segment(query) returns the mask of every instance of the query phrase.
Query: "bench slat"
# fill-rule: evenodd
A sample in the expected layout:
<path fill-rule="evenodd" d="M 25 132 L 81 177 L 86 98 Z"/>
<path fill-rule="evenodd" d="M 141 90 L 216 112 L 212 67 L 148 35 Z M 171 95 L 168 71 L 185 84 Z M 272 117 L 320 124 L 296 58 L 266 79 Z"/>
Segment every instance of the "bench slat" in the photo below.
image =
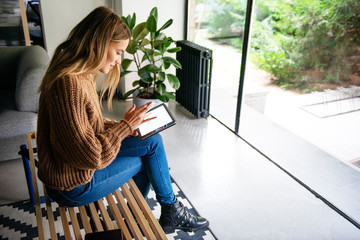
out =
<path fill-rule="evenodd" d="M 75 237 L 76 240 L 81 240 L 82 238 L 79 225 L 78 221 L 74 208 L 68 208 L 69 213 L 70 217 L 73 230 Z"/>
<path fill-rule="evenodd" d="M 78 206 L 82 222 L 86 233 L 92 233 L 92 230 L 86 210 L 84 206 Z"/>
<path fill-rule="evenodd" d="M 99 231 L 104 231 L 104 230 L 99 217 L 94 203 L 91 203 L 87 206 L 89 206 L 91 218 L 93 221 L 95 225 L 96 230 Z"/>
<path fill-rule="evenodd" d="M 113 224 L 107 211 L 104 204 L 102 198 L 101 200 L 97 200 L 97 203 L 99 207 L 101 214 L 103 220 L 105 224 L 106 230 L 113 230 L 114 228 Z"/>
<path fill-rule="evenodd" d="M 110 194 L 106 196 L 106 198 L 108 203 L 111 211 L 116 221 L 118 226 L 122 231 L 122 233 L 126 240 L 131 240 L 132 238 L 130 234 L 129 230 L 126 225 L 120 212 L 118 207 L 115 202 L 112 194 Z"/>
<path fill-rule="evenodd" d="M 133 179 L 129 179 L 128 183 L 130 187 L 130 190 L 133 194 L 145 216 L 149 223 L 151 227 L 154 231 L 157 237 L 157 239 L 167 240 L 167 237 L 163 230 L 161 226 L 153 214 L 145 199 L 143 197 L 141 193 Z"/>
<path fill-rule="evenodd" d="M 50 197 L 48 195 L 46 191 L 45 185 L 43 183 L 43 188 L 45 197 L 46 207 L 48 220 L 50 231 L 51 239 L 57 239 L 57 237 L 55 225 L 54 217 L 51 205 Z"/>
<path fill-rule="evenodd" d="M 125 217 L 126 221 L 129 226 L 134 238 L 137 240 L 142 239 L 143 239 L 143 237 L 139 228 L 130 210 L 125 202 L 121 193 L 119 189 L 118 188 L 115 192 L 115 196 L 117 201 L 120 206 L 120 208 Z"/>
<path fill-rule="evenodd" d="M 64 207 L 60 206 L 59 207 L 60 212 L 61 220 L 63 227 L 65 238 L 67 240 L 71 240 L 72 238 L 71 236 L 69 224 L 66 213 L 66 209 Z"/>
<path fill-rule="evenodd" d="M 154 234 L 151 230 L 149 225 L 148 225 L 147 221 L 144 216 L 135 199 L 131 193 L 126 183 L 121 188 L 126 198 L 127 199 L 131 209 L 137 220 L 147 239 L 154 239 L 156 238 Z"/>

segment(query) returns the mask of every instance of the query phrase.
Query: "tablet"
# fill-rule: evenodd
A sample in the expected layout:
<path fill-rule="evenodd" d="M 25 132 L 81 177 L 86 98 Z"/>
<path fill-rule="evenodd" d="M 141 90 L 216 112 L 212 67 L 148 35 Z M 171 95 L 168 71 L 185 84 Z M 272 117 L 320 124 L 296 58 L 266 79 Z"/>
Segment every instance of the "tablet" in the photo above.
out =
<path fill-rule="evenodd" d="M 156 116 L 156 118 L 140 125 L 138 129 L 139 136 L 141 140 L 145 139 L 172 126 L 176 124 L 176 120 L 175 119 L 167 107 L 164 103 L 162 103 L 152 108 L 147 112 L 149 112 L 153 113 L 148 117 L 152 117 Z"/>

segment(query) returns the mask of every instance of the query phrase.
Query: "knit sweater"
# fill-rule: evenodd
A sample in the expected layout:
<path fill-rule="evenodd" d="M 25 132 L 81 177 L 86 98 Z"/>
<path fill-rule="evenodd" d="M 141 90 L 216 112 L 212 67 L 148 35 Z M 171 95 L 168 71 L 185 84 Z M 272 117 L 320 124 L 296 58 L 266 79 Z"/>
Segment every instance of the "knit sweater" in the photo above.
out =
<path fill-rule="evenodd" d="M 110 164 L 115 158 L 120 148 L 121 143 L 123 139 L 131 134 L 133 130 L 129 124 L 124 120 L 118 122 L 103 118 L 100 107 L 98 96 L 94 89 L 92 82 L 88 79 L 77 77 L 61 79 L 55 82 L 52 86 L 49 91 L 43 91 L 40 96 L 39 105 L 37 133 L 37 142 L 39 162 L 39 169 L 38 173 L 39 177 L 48 187 L 59 190 L 70 190 L 80 185 L 86 184 L 91 180 L 95 170 L 104 168 Z"/>

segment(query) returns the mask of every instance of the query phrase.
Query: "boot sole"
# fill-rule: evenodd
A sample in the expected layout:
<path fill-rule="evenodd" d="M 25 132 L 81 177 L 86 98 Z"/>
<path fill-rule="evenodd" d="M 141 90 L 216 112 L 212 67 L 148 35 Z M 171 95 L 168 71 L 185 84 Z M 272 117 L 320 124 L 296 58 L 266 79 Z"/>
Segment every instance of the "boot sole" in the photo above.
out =
<path fill-rule="evenodd" d="M 196 228 L 192 228 L 188 227 L 189 228 L 183 227 L 166 226 L 162 227 L 165 233 L 167 234 L 174 233 L 176 229 L 186 232 L 194 232 L 207 227 L 209 226 L 209 222 L 207 222 L 207 223 L 203 225 Z"/>

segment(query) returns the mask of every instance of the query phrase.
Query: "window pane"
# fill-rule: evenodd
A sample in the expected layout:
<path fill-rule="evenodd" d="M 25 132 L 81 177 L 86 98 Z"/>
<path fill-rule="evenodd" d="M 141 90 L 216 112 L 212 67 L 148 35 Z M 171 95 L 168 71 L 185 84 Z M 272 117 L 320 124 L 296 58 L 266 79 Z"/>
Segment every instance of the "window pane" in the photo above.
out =
<path fill-rule="evenodd" d="M 250 55 L 247 64 L 239 134 L 256 145 L 262 143 L 266 134 L 274 143 L 280 143 L 279 129 L 286 131 L 302 139 L 355 169 L 360 169 L 360 148 L 357 140 L 360 133 L 359 121 L 360 117 L 360 7 L 358 0 L 349 0 L 346 5 L 341 1 L 328 1 L 278 0 L 274 1 L 264 0 L 256 0 L 254 8 L 251 27 Z M 294 147 L 285 141 L 284 145 L 277 145 L 271 150 L 291 152 Z M 266 131 L 258 132 L 267 123 Z"/>
<path fill-rule="evenodd" d="M 242 39 L 245 21 L 246 1 L 242 0 L 221 1 L 215 0 L 196 1 L 195 5 L 193 30 L 189 35 L 190 40 L 213 51 L 213 61 L 210 106 L 210 114 L 219 120 L 228 127 L 234 130 L 235 121 L 237 98 L 239 83 L 241 56 Z"/>

